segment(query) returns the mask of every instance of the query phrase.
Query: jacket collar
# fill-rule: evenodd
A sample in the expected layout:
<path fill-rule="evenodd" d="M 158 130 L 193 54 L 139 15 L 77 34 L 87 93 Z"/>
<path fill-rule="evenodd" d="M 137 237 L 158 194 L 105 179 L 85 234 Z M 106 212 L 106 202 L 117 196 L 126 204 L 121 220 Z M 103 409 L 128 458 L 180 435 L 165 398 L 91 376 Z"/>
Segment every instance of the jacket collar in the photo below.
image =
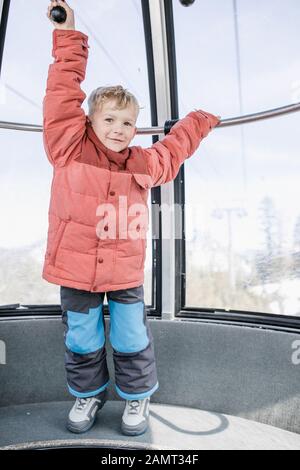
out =
<path fill-rule="evenodd" d="M 116 169 L 124 170 L 126 166 L 126 162 L 129 157 L 130 153 L 129 147 L 125 149 L 120 152 L 116 152 L 112 150 L 107 148 L 100 140 L 95 133 L 90 120 L 88 116 L 86 116 L 86 125 L 87 133 L 89 138 L 94 144 L 98 150 L 105 154 L 109 161 L 111 170 L 118 170 Z"/>

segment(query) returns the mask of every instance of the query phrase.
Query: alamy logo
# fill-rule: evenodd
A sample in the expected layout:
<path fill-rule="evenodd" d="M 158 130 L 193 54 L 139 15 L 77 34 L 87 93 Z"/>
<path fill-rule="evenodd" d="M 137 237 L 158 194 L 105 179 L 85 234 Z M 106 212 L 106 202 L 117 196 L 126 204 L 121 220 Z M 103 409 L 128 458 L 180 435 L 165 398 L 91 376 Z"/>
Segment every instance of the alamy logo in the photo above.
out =
<path fill-rule="evenodd" d="M 5 342 L 0 340 L 0 365 L 5 365 L 6 363 L 6 346 Z"/>
<path fill-rule="evenodd" d="M 300 363 L 300 340 L 294 340 L 292 344 L 292 349 L 294 349 L 295 350 L 292 355 L 292 363 L 295 365 L 299 365 Z"/>

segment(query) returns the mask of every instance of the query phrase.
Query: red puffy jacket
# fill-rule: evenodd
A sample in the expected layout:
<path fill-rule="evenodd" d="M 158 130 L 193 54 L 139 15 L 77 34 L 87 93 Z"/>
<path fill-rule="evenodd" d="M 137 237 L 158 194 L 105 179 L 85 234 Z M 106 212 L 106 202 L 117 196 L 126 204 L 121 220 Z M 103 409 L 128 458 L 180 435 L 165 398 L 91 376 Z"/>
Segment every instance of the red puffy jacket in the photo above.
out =
<path fill-rule="evenodd" d="M 49 69 L 46 92 L 43 103 L 43 137 L 46 154 L 53 167 L 47 246 L 42 277 L 51 283 L 96 292 L 104 292 L 140 286 L 144 283 L 144 265 L 146 249 L 146 235 L 148 228 L 148 192 L 150 188 L 169 182 L 175 178 L 182 163 L 195 152 L 200 142 L 220 120 L 213 115 L 200 110 L 192 112 L 176 123 L 164 139 L 145 149 L 137 145 L 116 153 L 104 146 L 95 133 L 88 118 L 81 106 L 86 96 L 79 86 L 85 77 L 88 54 L 88 37 L 79 31 L 54 29 L 53 34 L 53 56 L 55 60 Z"/>

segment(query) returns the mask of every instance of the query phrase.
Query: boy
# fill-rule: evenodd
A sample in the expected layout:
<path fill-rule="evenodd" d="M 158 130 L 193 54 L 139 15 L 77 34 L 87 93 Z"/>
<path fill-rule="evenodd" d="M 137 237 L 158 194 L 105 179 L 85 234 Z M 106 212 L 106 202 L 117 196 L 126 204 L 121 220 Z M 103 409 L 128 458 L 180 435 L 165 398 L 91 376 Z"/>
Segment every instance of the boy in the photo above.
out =
<path fill-rule="evenodd" d="M 49 228 L 43 275 L 43 279 L 61 286 L 62 321 L 65 327 L 65 362 L 69 392 L 77 398 L 69 414 L 67 426 L 71 432 L 83 433 L 92 427 L 97 413 L 105 403 L 109 376 L 106 362 L 105 329 L 102 310 L 105 293 L 108 299 L 110 318 L 110 339 L 113 349 L 116 389 L 119 396 L 126 400 L 122 421 L 122 432 L 127 435 L 139 435 L 147 430 L 150 397 L 158 388 L 153 338 L 147 321 L 143 290 L 146 235 L 148 228 L 148 192 L 151 187 L 163 184 L 175 178 L 183 161 L 194 153 L 203 137 L 220 122 L 218 118 L 201 110 L 190 113 L 175 125 L 164 139 L 147 149 L 128 147 L 135 134 L 139 107 L 136 98 L 121 86 L 97 88 L 89 98 L 89 115 L 86 117 L 81 105 L 86 96 L 79 85 L 84 80 L 88 54 L 88 37 L 75 29 L 74 12 L 66 2 L 52 1 L 47 14 L 55 29 L 53 33 L 53 51 L 54 63 L 50 65 L 43 107 L 44 116 L 43 135 L 46 154 L 54 169 L 49 212 Z M 50 18 L 50 9 L 61 4 L 67 11 L 67 21 L 62 24 L 54 23 Z"/>

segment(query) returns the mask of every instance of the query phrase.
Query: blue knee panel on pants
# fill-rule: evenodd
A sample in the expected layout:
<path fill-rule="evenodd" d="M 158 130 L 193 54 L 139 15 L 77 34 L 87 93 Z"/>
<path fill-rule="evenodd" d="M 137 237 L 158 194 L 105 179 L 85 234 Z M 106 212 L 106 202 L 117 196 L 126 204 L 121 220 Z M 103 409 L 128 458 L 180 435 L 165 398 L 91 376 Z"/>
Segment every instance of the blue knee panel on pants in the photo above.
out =
<path fill-rule="evenodd" d="M 68 310 L 67 312 L 68 322 L 68 330 L 66 336 L 66 346 L 73 352 L 80 354 L 87 354 L 96 351 L 104 346 L 105 342 L 105 337 L 102 310 L 102 304 L 98 307 L 89 309 L 89 313 L 81 313 Z"/>
<path fill-rule="evenodd" d="M 144 323 L 144 302 L 128 303 L 130 304 L 121 303 L 110 300 L 108 300 L 110 316 L 110 340 L 111 344 L 116 351 L 126 353 L 139 352 L 146 348 L 149 343 L 146 327 Z"/>

